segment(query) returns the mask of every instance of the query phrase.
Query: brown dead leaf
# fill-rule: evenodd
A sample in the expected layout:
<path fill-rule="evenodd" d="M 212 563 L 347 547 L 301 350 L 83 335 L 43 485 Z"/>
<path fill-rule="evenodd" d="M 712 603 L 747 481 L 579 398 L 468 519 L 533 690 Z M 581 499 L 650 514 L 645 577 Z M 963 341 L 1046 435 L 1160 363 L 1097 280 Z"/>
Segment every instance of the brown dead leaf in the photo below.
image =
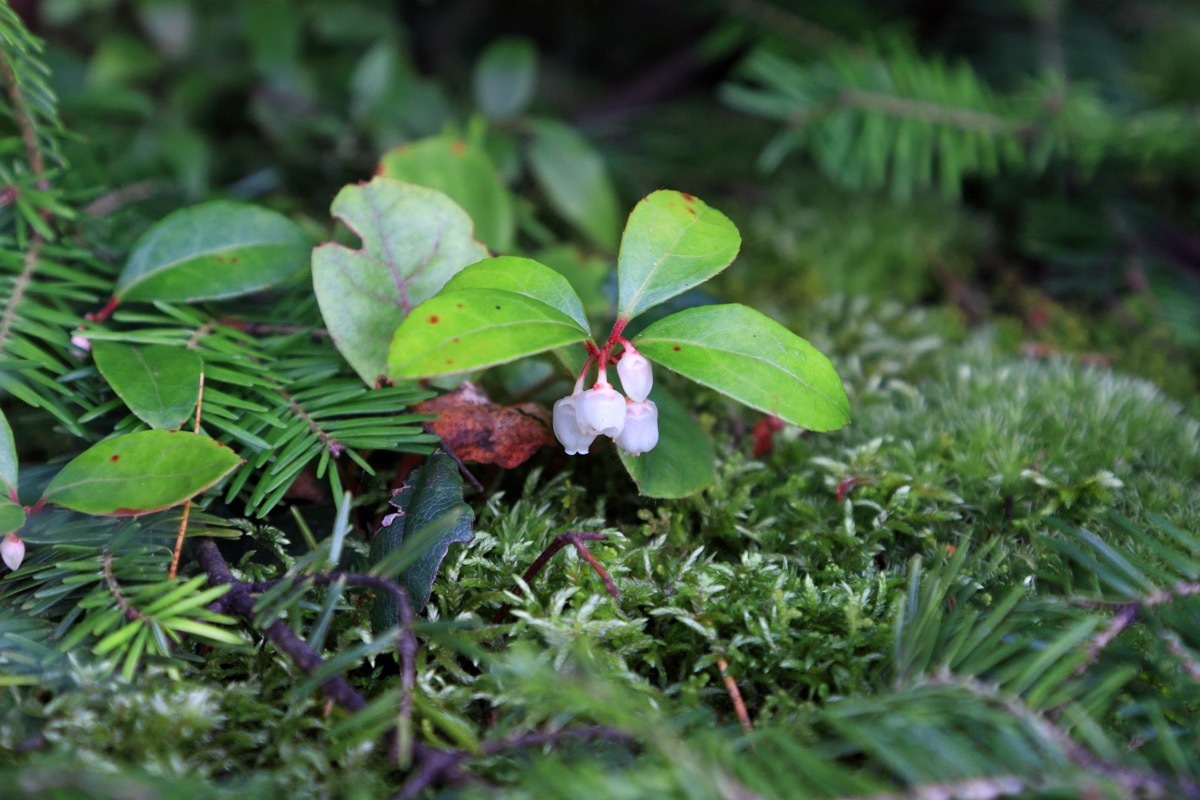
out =
<path fill-rule="evenodd" d="M 479 387 L 470 382 L 465 382 L 452 392 L 420 403 L 413 410 L 418 413 L 435 413 L 439 416 L 426 424 L 427 429 L 440 437 L 446 447 L 462 460 L 486 464 L 495 464 L 507 469 L 515 467 L 529 459 L 540 447 L 557 443 L 551 431 L 549 412 L 539 403 L 525 403 L 509 406 L 503 406 L 493 402 Z"/>

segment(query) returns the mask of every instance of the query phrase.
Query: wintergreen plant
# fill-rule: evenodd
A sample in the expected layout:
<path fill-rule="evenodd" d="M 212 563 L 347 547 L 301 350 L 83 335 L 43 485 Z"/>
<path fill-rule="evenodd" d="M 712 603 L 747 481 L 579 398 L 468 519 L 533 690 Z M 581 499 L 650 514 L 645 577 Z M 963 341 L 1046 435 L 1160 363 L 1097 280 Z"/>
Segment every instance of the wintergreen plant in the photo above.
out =
<path fill-rule="evenodd" d="M 571 394 L 555 403 L 553 429 L 569 454 L 584 454 L 598 435 L 615 439 L 624 463 L 646 494 L 662 491 L 660 476 L 676 464 L 703 458 L 701 451 L 680 429 L 685 423 L 675 402 L 662 407 L 649 397 L 663 397 L 662 390 L 653 388 L 651 361 L 773 416 L 810 430 L 831 431 L 849 422 L 848 400 L 830 361 L 805 340 L 761 313 L 738 303 L 692 307 L 656 319 L 630 339 L 624 335 L 628 326 L 645 312 L 701 284 L 725 269 L 737 254 L 741 238 L 729 218 L 691 195 L 662 189 L 646 197 L 633 210 L 624 231 L 617 266 L 617 314 L 605 339 L 593 341 L 582 301 L 564 276 L 535 260 L 511 257 L 486 258 L 453 274 L 436 294 L 411 309 L 396 328 L 387 353 L 387 375 L 394 379 L 426 378 L 460 374 L 553 350 L 566 365 L 579 363 L 564 347 L 582 344 L 586 351 Z M 615 365 L 626 398 L 608 382 L 608 366 Z M 438 251 L 444 236 L 416 251 Z M 594 367 L 595 383 L 583 390 Z"/>

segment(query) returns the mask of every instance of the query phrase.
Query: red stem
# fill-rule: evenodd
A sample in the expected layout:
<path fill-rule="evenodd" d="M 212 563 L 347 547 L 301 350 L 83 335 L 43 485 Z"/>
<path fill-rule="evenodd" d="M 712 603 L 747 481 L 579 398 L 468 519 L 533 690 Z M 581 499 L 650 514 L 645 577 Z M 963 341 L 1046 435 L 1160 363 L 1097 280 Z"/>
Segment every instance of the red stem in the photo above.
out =
<path fill-rule="evenodd" d="M 120 301 L 118 297 L 114 295 L 106 304 L 103 308 L 96 312 L 92 312 L 85 315 L 85 319 L 92 322 L 104 322 L 109 318 L 118 306 Z"/>

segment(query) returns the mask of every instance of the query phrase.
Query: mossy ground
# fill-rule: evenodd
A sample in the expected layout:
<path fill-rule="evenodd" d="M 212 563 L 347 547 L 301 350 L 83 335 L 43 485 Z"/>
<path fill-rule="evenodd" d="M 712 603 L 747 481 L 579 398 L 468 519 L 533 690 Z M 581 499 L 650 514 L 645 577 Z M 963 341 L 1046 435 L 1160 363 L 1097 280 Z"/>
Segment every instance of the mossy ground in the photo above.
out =
<path fill-rule="evenodd" d="M 959 548 L 993 546 L 992 573 L 972 575 L 981 608 L 999 600 L 989 591 L 1024 581 L 1035 594 L 1039 576 L 1063 569 L 1049 515 L 1134 547 L 1107 513 L 1114 508 L 1137 525 L 1161 518 L 1187 529 L 1200 507 L 1200 435 L 1186 409 L 1144 379 L 1070 361 L 1023 358 L 1005 351 L 989 328 L 967 334 L 954 317 L 858 299 L 815 305 L 799 324 L 835 359 L 852 398 L 855 423 L 838 433 L 815 435 L 788 428 L 777 435 L 773 451 L 759 459 L 750 455 L 749 418 L 707 392 L 694 396 L 698 413 L 718 441 L 718 479 L 698 497 L 660 503 L 637 498 L 611 452 L 568 463 L 550 454 L 514 474 L 478 507 L 475 540 L 452 549 L 435 586 L 418 673 L 417 725 L 422 737 L 459 747 L 490 730 L 522 730 L 572 719 L 622 725 L 658 738 L 687 734 L 689 745 L 658 750 L 680 760 L 670 770 L 701 770 L 698 732 L 737 725 L 720 664 L 734 678 L 757 726 L 795 725 L 807 710 L 839 698 L 875 696 L 895 679 L 894 628 L 913 557 L 937 564 Z M 79 691 L 7 703 L 0 739 L 10 753 L 39 728 L 48 746 L 38 763 L 72 765 L 58 776 L 105 765 L 167 779 L 198 780 L 211 791 L 283 793 L 293 796 L 379 796 L 399 775 L 368 740 L 332 748 L 317 694 L 296 695 L 289 670 L 270 650 L 262 650 L 247 673 L 245 661 L 218 657 L 182 681 L 153 671 L 124 686 L 74 673 Z M 568 547 L 518 597 L 518 577 L 555 535 L 568 530 L 602 530 L 609 538 L 591 549 L 622 590 L 619 600 L 609 597 L 595 572 Z M 676 785 L 654 758 L 634 767 L 614 755 L 631 786 Z M 579 788 L 612 791 L 600 765 L 568 757 Z M 534 758 L 518 781 L 530 797 L 555 769 Z M 366 687 L 395 670 L 383 654 L 351 674 Z M 351 599 L 353 623 L 338 633 L 347 644 L 368 636 L 363 605 Z M 482 766 L 495 777 L 514 776 L 512 761 Z M 512 610 L 498 625 L 491 621 L 504 604 Z"/>

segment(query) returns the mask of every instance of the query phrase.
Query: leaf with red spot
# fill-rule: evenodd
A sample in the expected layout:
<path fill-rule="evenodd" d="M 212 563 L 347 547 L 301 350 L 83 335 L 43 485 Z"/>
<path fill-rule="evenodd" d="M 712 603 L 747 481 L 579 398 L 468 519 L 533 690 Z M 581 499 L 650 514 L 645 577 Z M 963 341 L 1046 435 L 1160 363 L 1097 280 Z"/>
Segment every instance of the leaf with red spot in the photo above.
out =
<path fill-rule="evenodd" d="M 740 249 L 741 239 L 736 227 L 726 216 L 692 196 L 675 191 L 661 190 L 652 193 L 638 203 L 630 215 L 622 238 L 618 262 L 618 316 L 629 320 L 646 310 L 686 291 L 713 277 L 731 264 Z"/>
<path fill-rule="evenodd" d="M 241 463 L 241 459 L 227 447 L 208 437 L 188 432 L 149 430 L 115 437 L 99 442 L 69 462 L 49 483 L 42 498 L 44 502 L 92 515 L 133 516 L 167 508 L 184 502 L 217 483 Z"/>
<path fill-rule="evenodd" d="M 443 192 L 466 211 L 474 222 L 477 236 L 494 251 L 503 252 L 511 248 L 515 231 L 515 216 L 513 199 L 488 155 L 480 149 L 454 136 L 437 136 L 399 146 L 386 153 L 380 161 L 379 174 Z"/>
<path fill-rule="evenodd" d="M 503 406 L 494 402 L 472 382 L 464 382 L 454 391 L 420 403 L 411 410 L 417 413 L 430 413 L 439 415 L 426 426 L 441 439 L 446 448 L 465 461 L 497 465 L 509 469 L 521 465 L 543 446 L 555 446 L 556 440 L 551 432 L 550 416 L 544 407 L 536 403 Z"/>
<path fill-rule="evenodd" d="M 360 250 L 329 241 L 313 250 L 313 285 L 325 324 L 340 353 L 368 385 L 374 386 L 378 377 L 387 373 L 388 349 L 393 333 L 413 308 L 435 294 L 455 272 L 488 256 L 486 248 L 474 239 L 471 218 L 442 192 L 379 176 L 368 183 L 344 187 L 334 200 L 331 212 L 362 239 Z"/>
<path fill-rule="evenodd" d="M 640 353 L 671 370 L 755 408 L 796 425 L 816 431 L 832 431 L 849 423 L 849 404 L 842 383 L 830 361 L 811 344 L 768 317 L 746 306 L 732 304 L 704 306 L 683 310 L 652 323 L 633 340 Z"/>
<path fill-rule="evenodd" d="M 496 289 L 464 289 L 444 292 L 422 304 L 396 328 L 389 353 L 388 374 L 394 378 L 414 378 L 459 373 L 506 362 L 587 339 L 589 335 L 576 320 L 554 307 L 524 294 Z"/>
<path fill-rule="evenodd" d="M 281 282 L 304 268 L 311 242 L 300 227 L 280 213 L 249 204 L 224 201 L 213 201 L 176 211 L 152 226 L 135 244 L 128 261 L 117 280 L 115 295 L 120 300 L 192 302 L 241 296 Z"/>

